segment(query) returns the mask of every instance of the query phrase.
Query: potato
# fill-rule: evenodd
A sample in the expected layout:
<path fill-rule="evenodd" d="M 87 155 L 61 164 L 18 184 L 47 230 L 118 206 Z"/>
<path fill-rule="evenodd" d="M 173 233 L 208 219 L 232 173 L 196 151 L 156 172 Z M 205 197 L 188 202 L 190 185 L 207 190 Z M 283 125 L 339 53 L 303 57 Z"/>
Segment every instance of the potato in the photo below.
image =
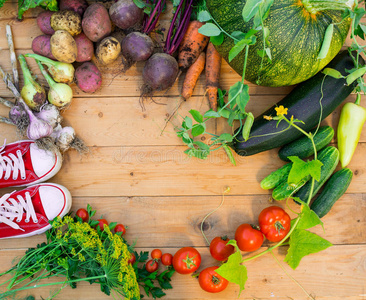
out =
<path fill-rule="evenodd" d="M 50 41 L 51 39 L 51 35 L 41 35 L 33 39 L 32 44 L 32 49 L 34 53 L 47 57 L 53 60 L 57 60 L 56 59 L 52 54 L 51 49 L 51 45 Z"/>
<path fill-rule="evenodd" d="M 98 68 L 92 63 L 90 62 L 85 62 L 80 66 L 76 69 L 75 74 L 76 83 L 79 88 L 84 92 L 87 93 L 93 93 L 97 91 L 101 86 L 102 82 L 102 75 Z"/>
<path fill-rule="evenodd" d="M 77 48 L 76 43 L 74 39 L 71 35 L 71 34 L 64 30 L 58 30 L 52 35 L 51 40 L 51 50 L 53 55 L 57 60 L 62 62 L 71 63 L 75 61 L 77 56 Z"/>
<path fill-rule="evenodd" d="M 73 11 L 77 13 L 81 16 L 83 15 L 88 6 L 88 3 L 84 0 L 60 0 L 59 3 L 60 10 L 69 10 Z"/>
<path fill-rule="evenodd" d="M 107 65 L 115 61 L 118 57 L 121 52 L 121 45 L 117 39 L 113 37 L 106 37 L 97 45 L 96 52 L 96 56 L 99 62 L 104 65 Z"/>
<path fill-rule="evenodd" d="M 81 22 L 81 16 L 77 13 L 73 11 L 67 10 L 62 10 L 64 11 L 59 11 L 54 13 L 51 17 L 51 26 L 55 31 L 60 30 L 65 30 L 69 32 L 72 36 L 75 36 L 81 33 L 82 29 Z"/>
<path fill-rule="evenodd" d="M 45 11 L 41 13 L 40 13 L 37 18 L 37 24 L 40 29 L 44 34 L 51 35 L 55 33 L 54 29 L 51 26 L 51 20 L 50 22 L 51 16 L 55 13 L 51 11 Z"/>
<path fill-rule="evenodd" d="M 108 36 L 112 30 L 112 26 L 107 9 L 103 5 L 99 3 L 92 3 L 86 10 L 83 17 L 82 23 L 82 27 L 83 31 L 88 38 L 93 42 L 97 42 Z"/>
<path fill-rule="evenodd" d="M 89 61 L 92 59 L 94 52 L 94 46 L 92 42 L 88 39 L 84 33 L 82 33 L 74 37 L 77 47 L 77 54 L 76 61 L 79 62 L 84 62 Z"/>

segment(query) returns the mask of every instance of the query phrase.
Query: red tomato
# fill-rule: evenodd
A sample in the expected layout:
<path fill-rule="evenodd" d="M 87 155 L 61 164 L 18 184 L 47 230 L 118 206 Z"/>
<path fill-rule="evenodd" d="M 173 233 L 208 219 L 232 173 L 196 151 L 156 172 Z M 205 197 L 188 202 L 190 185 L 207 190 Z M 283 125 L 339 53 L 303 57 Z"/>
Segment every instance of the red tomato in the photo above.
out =
<path fill-rule="evenodd" d="M 254 228 L 249 224 L 241 224 L 236 230 L 235 235 L 235 239 L 240 250 L 245 251 L 251 252 L 256 250 L 260 248 L 263 243 L 264 239 L 262 232 Z"/>
<path fill-rule="evenodd" d="M 132 266 L 135 262 L 136 260 L 136 257 L 134 253 L 131 253 L 131 256 L 129 260 L 128 259 L 128 264 L 129 262 Z"/>
<path fill-rule="evenodd" d="M 214 267 L 209 267 L 200 272 L 199 277 L 199 283 L 201 288 L 205 291 L 212 293 L 217 293 L 222 291 L 225 290 L 228 285 L 228 281 L 224 278 L 215 272 L 215 271 L 218 267 L 216 266 L 212 266 Z"/>
<path fill-rule="evenodd" d="M 87 222 L 89 219 L 89 215 L 87 211 L 88 210 L 83 209 L 85 208 L 81 208 L 77 210 L 76 215 L 77 216 L 81 218 L 83 222 Z"/>
<path fill-rule="evenodd" d="M 195 248 L 191 247 L 183 247 L 176 252 L 173 258 L 173 266 L 177 273 L 182 274 L 190 274 L 197 270 L 199 268 L 201 261 L 201 256 L 200 254 Z"/>
<path fill-rule="evenodd" d="M 227 237 L 216 237 L 211 241 L 210 246 L 210 250 L 211 256 L 215 259 L 219 261 L 225 261 L 229 256 L 235 252 L 235 248 L 231 245 L 227 245 L 227 244 L 229 240 Z"/>
<path fill-rule="evenodd" d="M 151 256 L 152 258 L 156 260 L 157 260 L 161 259 L 162 255 L 162 251 L 159 249 L 154 249 L 153 251 L 152 249 Z"/>
<path fill-rule="evenodd" d="M 124 225 L 122 224 L 117 224 L 115 228 L 114 229 L 115 233 L 119 232 L 123 233 L 120 235 L 124 235 L 126 233 L 126 229 Z"/>
<path fill-rule="evenodd" d="M 104 219 L 98 219 L 99 223 L 97 226 L 98 227 L 99 225 L 100 230 L 103 231 L 104 231 L 104 224 L 108 226 L 108 221 Z"/>
<path fill-rule="evenodd" d="M 277 206 L 271 206 L 266 208 L 260 213 L 259 218 L 259 225 L 261 231 L 269 241 L 274 242 L 278 242 L 282 240 L 287 234 L 290 230 L 291 224 L 291 219 L 289 215 L 281 208 Z"/>
<path fill-rule="evenodd" d="M 149 260 L 146 264 L 145 269 L 146 267 L 146 270 L 150 273 L 155 272 L 158 268 L 158 263 L 154 260 Z"/>
<path fill-rule="evenodd" d="M 173 255 L 169 253 L 164 253 L 161 258 L 161 261 L 163 265 L 168 266 L 172 265 Z"/>

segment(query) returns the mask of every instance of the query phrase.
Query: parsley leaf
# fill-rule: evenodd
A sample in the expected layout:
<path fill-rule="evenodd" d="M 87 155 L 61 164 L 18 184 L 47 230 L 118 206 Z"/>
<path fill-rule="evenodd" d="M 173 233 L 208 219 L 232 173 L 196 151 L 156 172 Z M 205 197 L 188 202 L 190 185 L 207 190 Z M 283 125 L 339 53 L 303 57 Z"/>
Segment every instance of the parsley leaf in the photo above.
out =
<path fill-rule="evenodd" d="M 297 183 L 299 182 L 304 178 L 310 175 L 312 177 L 316 180 L 318 181 L 320 180 L 321 172 L 321 167 L 323 164 L 321 161 L 317 160 L 312 160 L 308 162 L 306 162 L 302 160 L 296 156 L 289 156 L 288 159 L 290 159 L 293 163 L 293 164 L 288 177 L 288 182 L 289 184 L 293 183 Z"/>
<path fill-rule="evenodd" d="M 287 254 L 285 258 L 285 262 L 287 262 L 292 269 L 296 269 L 300 262 L 303 257 L 310 254 L 319 252 L 326 249 L 332 245 L 330 242 L 315 234 L 310 232 L 303 229 L 295 229 L 290 237 L 289 244 L 290 246 L 288 250 Z"/>

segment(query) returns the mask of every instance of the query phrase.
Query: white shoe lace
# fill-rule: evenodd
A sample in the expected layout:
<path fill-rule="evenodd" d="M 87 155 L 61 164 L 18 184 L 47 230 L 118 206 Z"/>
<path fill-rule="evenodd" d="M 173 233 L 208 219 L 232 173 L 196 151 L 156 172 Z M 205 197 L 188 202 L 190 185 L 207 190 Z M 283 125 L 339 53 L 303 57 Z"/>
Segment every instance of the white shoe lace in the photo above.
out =
<path fill-rule="evenodd" d="M 20 172 L 21 178 L 22 180 L 26 179 L 26 176 L 25 167 L 21 151 L 17 150 L 15 155 L 11 153 L 6 156 L 2 154 L 5 147 L 5 141 L 4 144 L 0 149 L 0 178 L 1 180 L 4 174 L 4 180 L 8 180 L 12 172 L 12 179 L 15 180 L 18 178 Z"/>
<path fill-rule="evenodd" d="M 29 192 L 25 192 L 25 200 L 21 195 L 17 195 L 17 200 L 11 197 L 12 194 L 6 194 L 0 198 L 0 223 L 4 223 L 13 228 L 24 231 L 19 225 L 13 221 L 19 222 L 22 220 L 24 212 L 26 213 L 25 223 L 28 223 L 32 217 L 34 223 L 38 222 L 32 201 Z"/>

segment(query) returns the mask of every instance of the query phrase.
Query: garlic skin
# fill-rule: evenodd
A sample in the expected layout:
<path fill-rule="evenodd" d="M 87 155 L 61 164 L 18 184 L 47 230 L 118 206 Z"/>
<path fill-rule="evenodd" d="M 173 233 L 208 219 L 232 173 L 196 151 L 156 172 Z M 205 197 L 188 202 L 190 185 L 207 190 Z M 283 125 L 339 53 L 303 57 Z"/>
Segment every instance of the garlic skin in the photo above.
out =
<path fill-rule="evenodd" d="M 56 106 L 55 106 L 51 104 L 46 104 L 41 107 L 40 112 L 34 114 L 39 118 L 45 121 L 53 127 L 51 128 L 56 128 L 58 124 L 60 124 L 62 120 L 61 114 L 60 113 Z"/>
<path fill-rule="evenodd" d="M 38 117 L 33 116 L 33 117 L 34 118 L 30 117 L 30 124 L 28 125 L 27 132 L 27 137 L 32 140 L 36 140 L 45 137 L 49 136 L 52 134 L 53 130 L 52 126 L 45 121 L 37 118 Z"/>
<path fill-rule="evenodd" d="M 68 126 L 64 127 L 60 126 L 62 125 L 58 125 L 50 136 L 54 141 L 56 145 L 60 150 L 62 152 L 66 152 L 70 147 L 75 138 L 76 132 L 75 134 L 75 130 L 71 127 Z"/>
<path fill-rule="evenodd" d="M 56 145 L 59 147 L 60 151 L 64 152 L 68 150 L 70 147 L 75 138 L 75 130 L 71 127 L 64 127 L 59 133 L 57 138 L 56 141 Z"/>

